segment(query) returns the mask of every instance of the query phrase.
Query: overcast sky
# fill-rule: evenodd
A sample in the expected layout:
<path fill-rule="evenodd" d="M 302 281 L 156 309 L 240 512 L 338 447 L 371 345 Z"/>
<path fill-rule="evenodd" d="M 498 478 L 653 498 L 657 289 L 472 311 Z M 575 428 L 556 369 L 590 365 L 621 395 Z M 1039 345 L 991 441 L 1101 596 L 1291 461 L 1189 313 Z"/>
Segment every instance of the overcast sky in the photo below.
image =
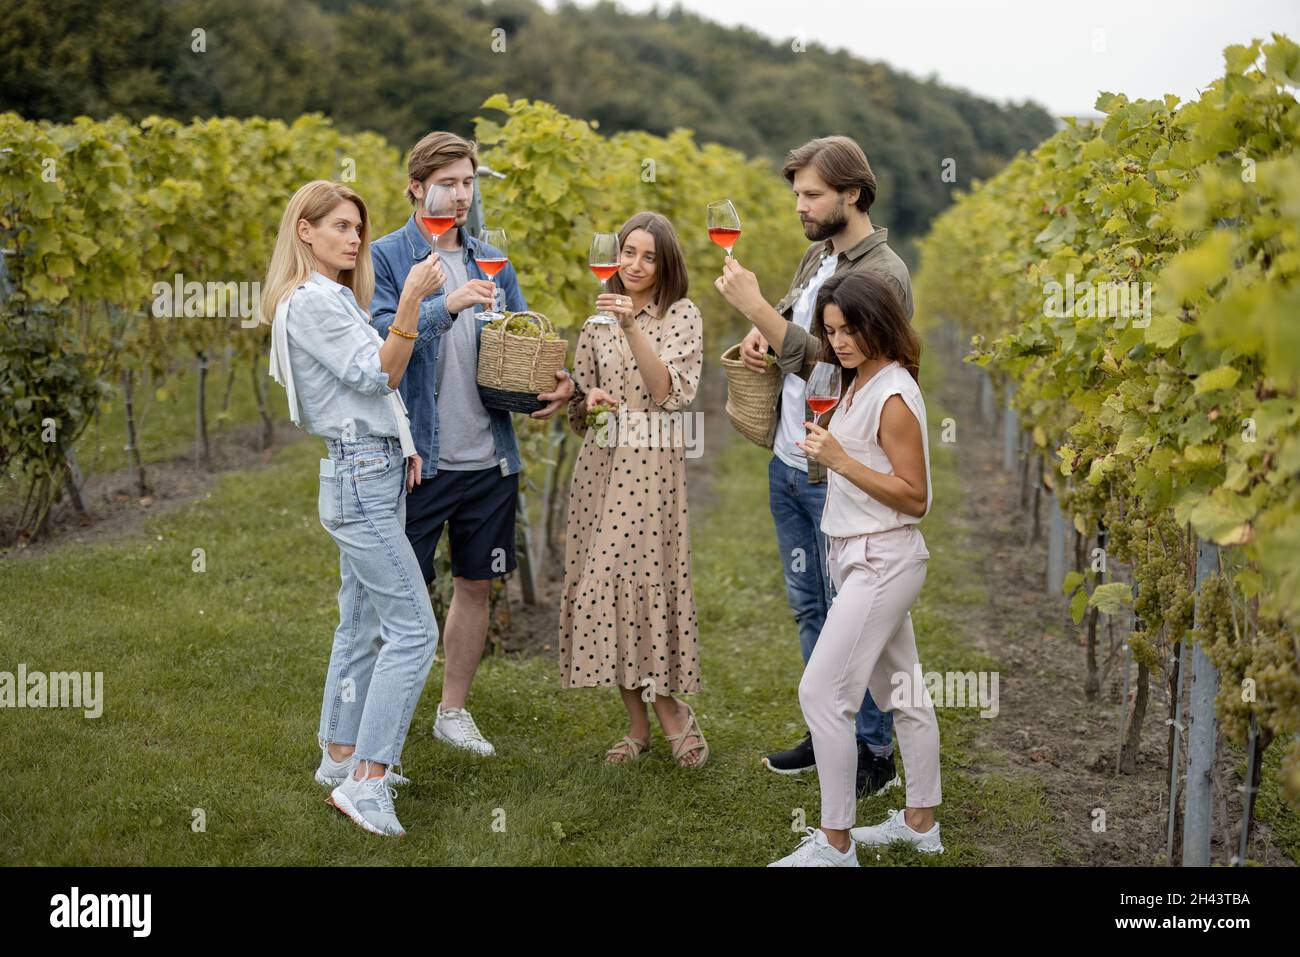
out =
<path fill-rule="evenodd" d="M 1032 99 L 1058 115 L 1091 113 L 1099 89 L 1152 98 L 1171 91 L 1188 100 L 1222 71 L 1222 47 L 1279 31 L 1300 43 L 1300 0 L 1177 0 L 1074 0 L 1069 4 L 1051 0 L 817 0 L 681 0 L 684 8 L 726 25 L 743 25 L 786 43 L 796 36 L 834 48 L 844 47 L 863 58 L 880 61 L 921 78 L 935 72 L 943 82 L 1000 102 Z M 618 0 L 622 8 L 643 13 L 656 7 L 655 0 Z M 667 11 L 673 4 L 660 1 L 659 8 Z M 541 0 L 553 9 L 556 0 Z"/>

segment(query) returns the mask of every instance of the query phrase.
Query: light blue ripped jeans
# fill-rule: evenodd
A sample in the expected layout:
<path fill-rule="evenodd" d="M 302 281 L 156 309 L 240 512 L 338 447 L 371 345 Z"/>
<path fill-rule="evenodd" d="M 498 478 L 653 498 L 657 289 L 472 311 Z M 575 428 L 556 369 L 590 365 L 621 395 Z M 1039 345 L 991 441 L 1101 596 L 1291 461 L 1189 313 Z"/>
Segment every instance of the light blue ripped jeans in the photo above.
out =
<path fill-rule="evenodd" d="M 405 534 L 405 464 L 396 438 L 368 437 L 348 442 L 328 438 L 329 458 L 321 460 L 318 510 L 321 523 L 334 539 L 340 550 L 339 626 L 336 630 L 326 678 L 318 735 L 319 743 L 354 744 L 356 758 L 389 765 L 398 764 L 412 716 L 430 669 L 439 634 L 419 564 Z"/>

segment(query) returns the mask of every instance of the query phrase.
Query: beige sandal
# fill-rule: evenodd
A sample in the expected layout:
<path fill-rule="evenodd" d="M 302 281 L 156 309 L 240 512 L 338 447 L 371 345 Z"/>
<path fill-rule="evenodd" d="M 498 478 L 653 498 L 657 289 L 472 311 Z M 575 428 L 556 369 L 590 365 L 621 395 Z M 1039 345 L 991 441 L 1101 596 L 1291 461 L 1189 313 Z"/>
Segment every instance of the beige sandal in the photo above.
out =
<path fill-rule="evenodd" d="M 710 754 L 710 749 L 700 728 L 694 712 L 689 704 L 679 699 L 672 698 L 686 707 L 688 714 L 686 722 L 679 734 L 665 735 L 666 739 L 672 743 L 672 757 L 680 767 L 691 769 L 700 768 L 706 764 Z M 692 752 L 703 750 L 700 760 L 693 764 L 683 763 L 683 758 Z M 697 738 L 696 743 L 689 744 L 685 743 L 690 736 Z"/>
<path fill-rule="evenodd" d="M 621 741 L 607 751 L 606 763 L 610 764 L 627 763 L 638 759 L 645 751 L 649 750 L 650 743 L 649 739 L 642 740 L 626 735 Z M 612 761 L 611 757 L 616 757 Z"/>

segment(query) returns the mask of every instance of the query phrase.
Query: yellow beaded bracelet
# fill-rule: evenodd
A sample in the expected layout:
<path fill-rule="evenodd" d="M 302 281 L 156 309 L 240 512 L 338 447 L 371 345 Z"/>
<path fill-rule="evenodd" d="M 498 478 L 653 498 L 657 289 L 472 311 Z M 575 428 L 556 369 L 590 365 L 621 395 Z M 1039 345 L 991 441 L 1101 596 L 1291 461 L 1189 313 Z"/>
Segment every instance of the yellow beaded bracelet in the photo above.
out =
<path fill-rule="evenodd" d="M 409 333 L 399 329 L 395 325 L 391 325 L 389 331 L 405 339 L 413 340 L 418 338 L 418 333 Z"/>

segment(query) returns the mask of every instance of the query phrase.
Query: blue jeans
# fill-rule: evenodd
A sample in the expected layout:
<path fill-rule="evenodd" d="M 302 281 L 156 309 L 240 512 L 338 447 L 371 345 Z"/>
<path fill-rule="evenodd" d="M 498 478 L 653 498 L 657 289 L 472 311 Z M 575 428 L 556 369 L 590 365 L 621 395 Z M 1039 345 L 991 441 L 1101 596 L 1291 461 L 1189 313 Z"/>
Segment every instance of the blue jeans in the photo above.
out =
<path fill-rule="evenodd" d="M 340 622 L 336 630 L 325 683 L 318 738 L 323 743 L 354 744 L 357 758 L 390 765 L 399 763 L 410 722 L 430 669 L 439 633 L 420 566 L 405 533 L 405 464 L 396 438 L 368 437 L 352 441 L 328 440 L 329 459 L 322 459 L 318 508 L 320 521 L 339 546 L 341 585 L 338 598 Z"/>
<path fill-rule="evenodd" d="M 782 558 L 787 598 L 797 625 L 803 661 L 807 664 L 825 621 L 832 599 L 826 540 L 819 528 L 827 491 L 827 483 L 810 483 L 806 472 L 788 465 L 774 455 L 769 466 L 769 506 L 774 520 L 778 545 Z M 856 738 L 878 756 L 891 754 L 893 747 L 893 717 L 878 710 L 868 690 L 855 720 Z"/>

